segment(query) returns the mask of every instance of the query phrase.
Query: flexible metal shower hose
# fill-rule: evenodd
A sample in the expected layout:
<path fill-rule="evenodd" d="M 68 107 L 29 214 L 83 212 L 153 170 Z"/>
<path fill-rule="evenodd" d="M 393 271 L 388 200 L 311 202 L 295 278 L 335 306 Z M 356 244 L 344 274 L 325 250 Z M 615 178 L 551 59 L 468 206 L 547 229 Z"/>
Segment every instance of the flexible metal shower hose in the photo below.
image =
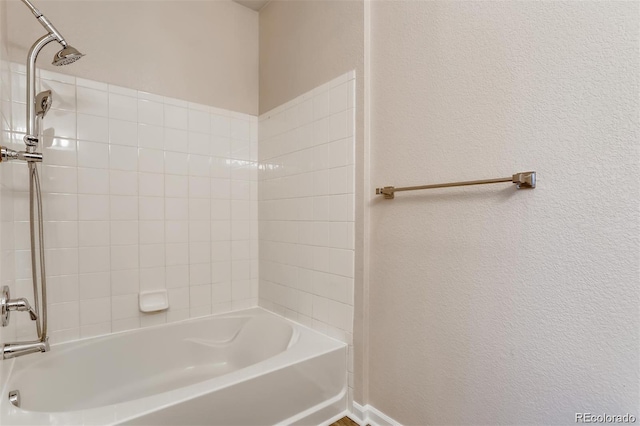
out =
<path fill-rule="evenodd" d="M 30 179 L 29 190 L 30 224 L 31 255 L 32 273 L 35 311 L 38 315 L 36 323 L 38 338 L 43 342 L 47 336 L 47 308 L 46 285 L 45 256 L 43 229 L 42 198 L 38 171 L 35 163 L 28 162 Z M 38 233 L 40 269 L 40 276 L 42 300 L 42 313 L 40 313 L 39 304 L 40 306 L 38 287 L 36 253 L 35 226 L 35 211 L 37 207 L 38 225 Z"/>

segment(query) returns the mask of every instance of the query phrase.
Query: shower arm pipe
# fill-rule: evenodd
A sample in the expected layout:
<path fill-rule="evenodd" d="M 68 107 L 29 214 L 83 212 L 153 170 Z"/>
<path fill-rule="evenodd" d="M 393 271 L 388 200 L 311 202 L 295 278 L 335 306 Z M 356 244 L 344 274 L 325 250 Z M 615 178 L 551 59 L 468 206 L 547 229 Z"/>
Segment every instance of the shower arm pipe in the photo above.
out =
<path fill-rule="evenodd" d="M 50 34 L 54 35 L 57 41 L 65 47 L 68 45 L 61 34 L 49 20 L 28 0 L 21 0 L 31 11 L 36 18 L 40 23 L 47 31 Z"/>
<path fill-rule="evenodd" d="M 22 0 L 23 3 L 29 8 L 36 18 L 38 18 L 43 15 L 29 0 Z"/>
<path fill-rule="evenodd" d="M 43 36 L 34 43 L 28 53 L 26 83 L 26 95 L 27 103 L 26 107 L 27 129 L 24 141 L 27 146 L 27 152 L 34 152 L 37 146 L 39 140 L 36 125 L 35 100 L 36 98 L 36 86 L 35 82 L 36 78 L 36 60 L 38 55 L 42 48 L 51 42 L 58 40 L 54 34 L 49 33 Z"/>

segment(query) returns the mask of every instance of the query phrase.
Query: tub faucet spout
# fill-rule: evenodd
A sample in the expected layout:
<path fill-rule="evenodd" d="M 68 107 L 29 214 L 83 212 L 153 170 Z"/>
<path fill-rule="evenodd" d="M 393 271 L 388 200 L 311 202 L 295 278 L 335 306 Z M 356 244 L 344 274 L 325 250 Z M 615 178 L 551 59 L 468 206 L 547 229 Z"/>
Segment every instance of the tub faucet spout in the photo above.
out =
<path fill-rule="evenodd" d="M 50 350 L 47 336 L 44 341 L 15 342 L 11 343 L 7 343 L 2 346 L 2 359 L 8 359 L 13 358 L 24 355 L 41 352 L 46 352 Z"/>

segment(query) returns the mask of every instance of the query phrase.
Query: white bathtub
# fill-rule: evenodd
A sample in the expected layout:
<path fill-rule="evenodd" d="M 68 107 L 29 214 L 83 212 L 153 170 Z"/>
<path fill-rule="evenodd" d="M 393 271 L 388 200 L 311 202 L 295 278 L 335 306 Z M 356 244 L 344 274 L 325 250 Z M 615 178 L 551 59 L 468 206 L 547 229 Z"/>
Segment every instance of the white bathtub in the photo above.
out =
<path fill-rule="evenodd" d="M 53 346 L 50 352 L 3 361 L 0 403 L 0 425 L 75 425 L 79 424 L 212 425 L 320 424 L 346 411 L 346 345 L 258 308 L 248 310 L 116 334 Z M 17 408 L 8 402 L 8 392 L 16 389 L 21 393 L 21 407 Z"/>

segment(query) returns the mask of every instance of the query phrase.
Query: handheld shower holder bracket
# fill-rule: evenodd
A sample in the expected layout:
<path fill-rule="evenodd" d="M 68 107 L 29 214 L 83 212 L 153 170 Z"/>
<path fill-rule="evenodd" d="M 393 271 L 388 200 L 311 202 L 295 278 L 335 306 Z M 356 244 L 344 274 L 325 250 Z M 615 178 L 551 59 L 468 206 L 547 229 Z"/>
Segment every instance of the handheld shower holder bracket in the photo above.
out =
<path fill-rule="evenodd" d="M 25 135 L 23 138 L 24 143 L 29 147 L 35 147 L 38 145 L 39 139 L 37 136 L 29 135 Z"/>

